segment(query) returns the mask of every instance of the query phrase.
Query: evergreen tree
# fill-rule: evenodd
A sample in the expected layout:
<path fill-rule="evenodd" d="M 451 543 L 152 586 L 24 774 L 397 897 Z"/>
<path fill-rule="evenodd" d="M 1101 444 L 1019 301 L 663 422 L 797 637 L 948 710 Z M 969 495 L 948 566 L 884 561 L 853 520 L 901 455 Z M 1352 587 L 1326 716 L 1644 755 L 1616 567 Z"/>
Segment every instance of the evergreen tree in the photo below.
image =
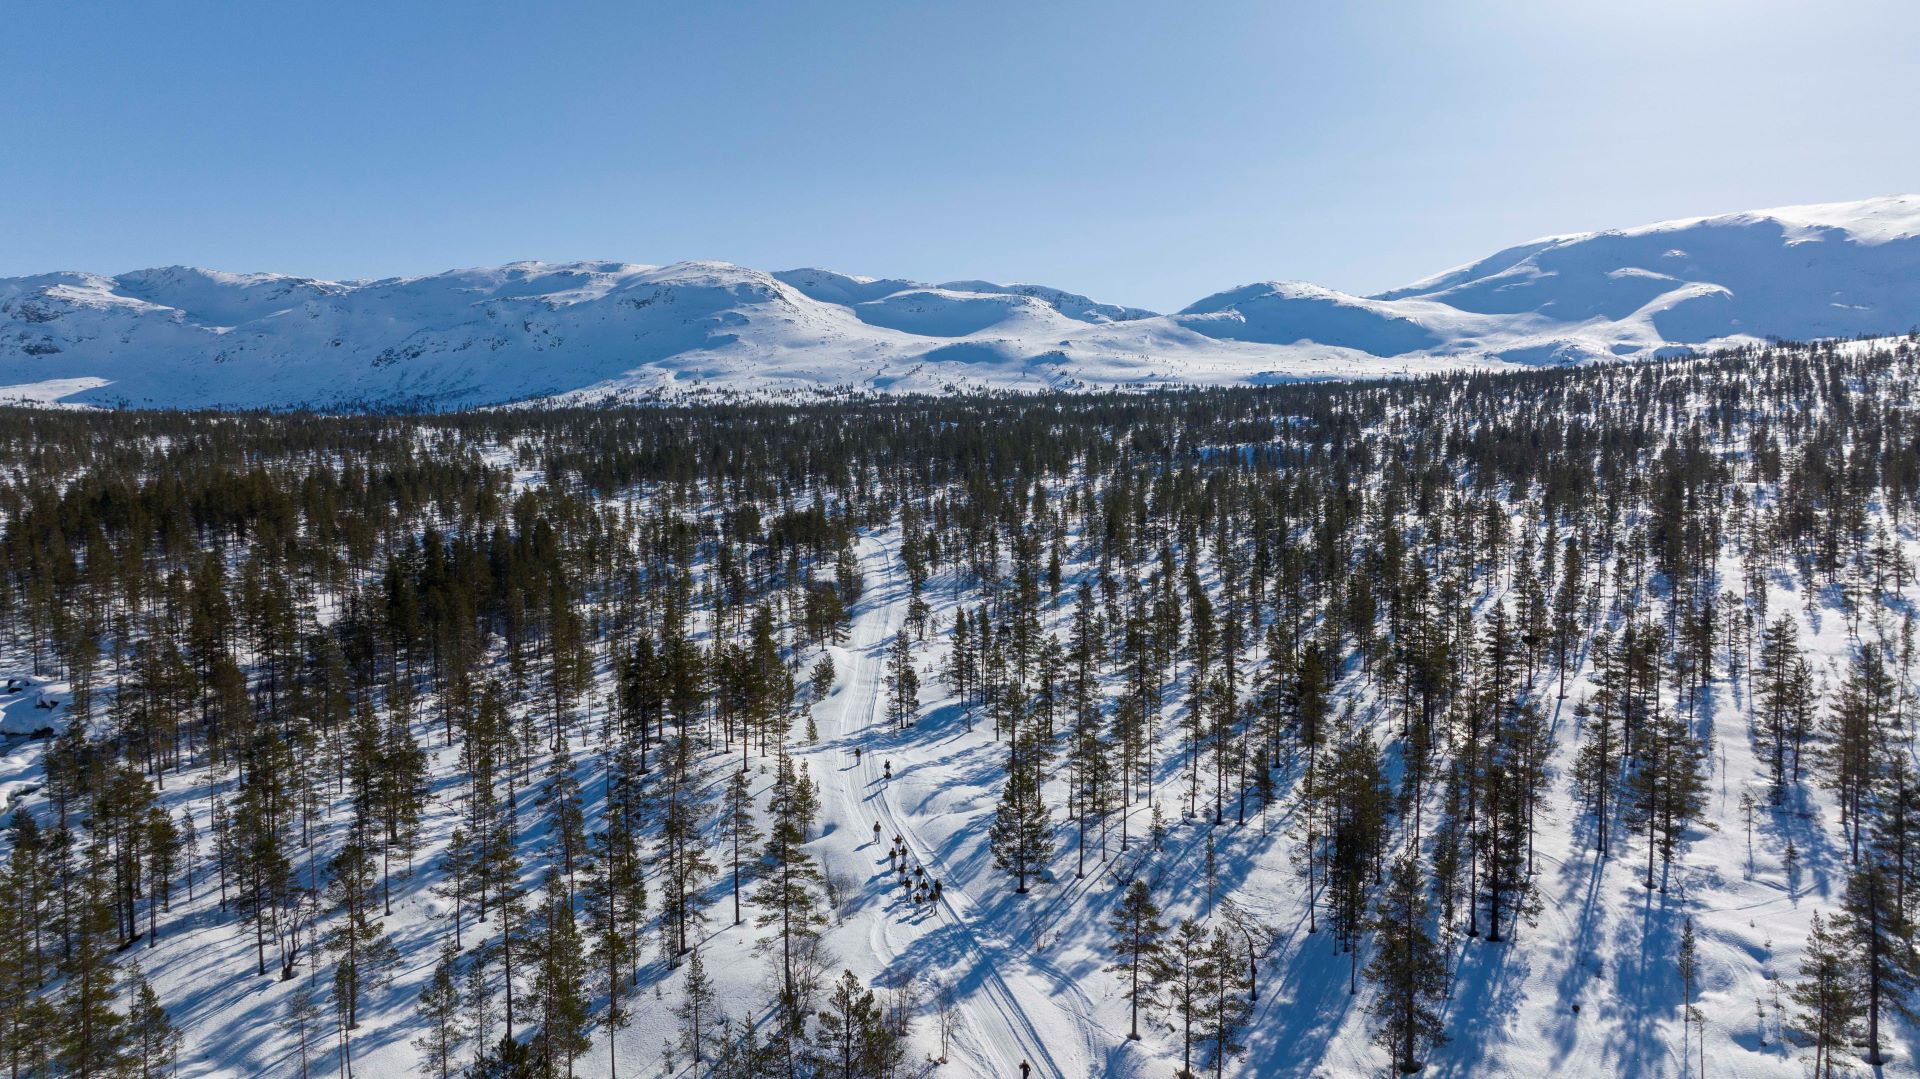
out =
<path fill-rule="evenodd" d="M 768 811 L 770 818 L 759 883 L 751 899 L 763 910 L 754 923 L 760 928 L 773 927 L 779 956 L 780 1004 L 789 1027 L 797 1034 L 799 1023 L 803 1022 L 801 968 L 826 919 L 816 895 L 820 880 L 819 869 L 803 846 L 805 840 L 798 811 L 800 780 L 789 757 L 780 758 Z"/>
<path fill-rule="evenodd" d="M 483 944 L 475 948 L 467 967 L 462 987 L 462 1005 L 465 1012 L 467 1029 L 471 1041 L 477 1048 L 476 1056 L 483 1055 L 495 1045 L 496 1014 L 493 1003 L 493 991 L 489 971 L 491 948 Z"/>
<path fill-rule="evenodd" d="M 1377 950 L 1366 971 L 1376 990 L 1369 1009 L 1377 1042 L 1391 1054 L 1394 1067 L 1403 1074 L 1417 1073 L 1424 1065 L 1420 1053 L 1423 1046 L 1437 1046 L 1446 1043 L 1440 1006 L 1448 991 L 1448 973 L 1443 951 L 1431 935 L 1429 901 L 1417 862 L 1410 855 L 1397 858 L 1374 917 Z"/>
<path fill-rule="evenodd" d="M 1796 1019 L 1815 1049 L 1814 1074 L 1818 1079 L 1831 1079 L 1835 1069 L 1834 1053 L 1854 1042 L 1863 1010 L 1861 978 L 1850 954 L 1847 919 L 1842 915 L 1824 921 L 1816 911 L 1811 921 L 1807 945 L 1800 964 L 1801 979 L 1789 988 L 1789 998 L 1797 1008 Z"/>
<path fill-rule="evenodd" d="M 1878 649 L 1865 645 L 1852 656 L 1846 676 L 1829 715 L 1825 757 L 1827 783 L 1837 791 L 1852 863 L 1859 864 L 1869 807 L 1886 737 L 1885 725 L 1891 713 L 1895 689 Z"/>
<path fill-rule="evenodd" d="M 1152 1008 L 1157 1004 L 1156 977 L 1165 944 L 1163 938 L 1168 928 L 1160 919 L 1160 909 L 1152 900 L 1146 881 L 1135 878 L 1111 916 L 1110 926 L 1114 936 L 1112 948 L 1120 960 L 1105 970 L 1124 975 L 1128 983 L 1124 994 L 1130 1006 L 1130 1040 L 1140 1040 L 1139 1016 L 1143 1007 Z"/>
<path fill-rule="evenodd" d="M 628 922 L 637 923 L 644 908 L 644 893 L 634 896 L 635 887 L 643 888 L 630 851 L 623 850 L 628 844 L 617 835 L 618 822 L 594 838 L 596 861 L 586 886 L 586 906 L 591 944 L 590 963 L 609 1001 L 604 1022 L 609 1038 L 610 1073 L 618 1071 L 613 1052 L 614 1036 L 632 1021 L 630 1015 L 622 1010 L 622 1003 L 630 984 L 625 973 L 639 951 L 628 929 Z"/>
<path fill-rule="evenodd" d="M 1782 804 L 1790 775 L 1797 778 L 1799 770 L 1795 737 L 1796 719 L 1806 708 L 1807 682 L 1803 675 L 1804 663 L 1798 645 L 1798 629 L 1790 616 L 1783 616 L 1765 628 L 1760 653 L 1760 672 L 1754 685 L 1755 717 L 1754 730 L 1761 741 L 1770 772 L 1772 799 L 1775 805 Z"/>
<path fill-rule="evenodd" d="M 541 1024 L 536 1050 L 546 1073 L 572 1075 L 575 1060 L 590 1047 L 590 1000 L 586 987 L 587 964 L 585 952 L 565 883 L 557 869 L 550 867 L 545 874 L 536 947 L 533 999 Z"/>
<path fill-rule="evenodd" d="M 816 1074 L 844 1079 L 882 1079 L 896 1074 L 905 1057 L 904 1032 L 893 1029 L 887 1024 L 871 990 L 863 988 L 851 971 L 845 971 L 835 983 L 824 1008 L 818 1014 L 817 1049 L 819 1068 Z"/>
<path fill-rule="evenodd" d="M 658 862 L 665 891 L 662 914 L 663 941 L 674 958 L 690 949 L 693 930 L 705 922 L 704 885 L 715 869 L 699 831 L 702 795 L 695 771 L 694 749 L 689 737 L 679 733 L 663 749 L 664 774 L 652 793 L 660 826 Z"/>
<path fill-rule="evenodd" d="M 335 989 L 337 1002 L 348 1031 L 357 1027 L 361 999 L 368 988 L 385 984 L 399 958 L 397 949 L 373 913 L 376 902 L 374 869 L 362 845 L 351 841 L 336 856 L 330 865 L 332 880 L 326 893 L 338 920 L 327 935 L 327 950 L 336 958 Z"/>
<path fill-rule="evenodd" d="M 541 1062 L 531 1045 L 517 1041 L 509 1035 L 503 1035 L 498 1041 L 486 1047 L 478 1054 L 466 1073 L 466 1079 L 547 1079 L 540 1069 Z"/>
<path fill-rule="evenodd" d="M 1615 789 L 1619 782 L 1619 766 L 1620 754 L 1613 714 L 1610 709 L 1589 710 L 1586 700 L 1576 703 L 1574 715 L 1583 732 L 1583 739 L 1573 770 L 1574 794 L 1594 822 L 1594 847 L 1604 859 L 1609 854 L 1609 828 L 1615 804 Z"/>
<path fill-rule="evenodd" d="M 297 983 L 288 994 L 284 1013 L 279 1022 L 280 1029 L 293 1043 L 298 1062 L 300 1079 L 311 1079 L 311 1063 L 315 1053 L 314 1042 L 319 1032 L 322 1006 L 310 983 L 304 980 Z"/>
<path fill-rule="evenodd" d="M 1156 979 L 1165 990 L 1164 1005 L 1168 1029 L 1180 1036 L 1182 1050 L 1180 1079 L 1194 1079 L 1193 1050 L 1213 1020 L 1215 1001 L 1213 990 L 1215 974 L 1208 936 L 1199 922 L 1189 919 L 1180 923 L 1173 931 L 1159 961 Z"/>
<path fill-rule="evenodd" d="M 1894 899 L 1883 869 L 1871 863 L 1849 876 L 1844 902 L 1847 917 L 1842 928 L 1849 930 L 1865 993 L 1867 1063 L 1872 1067 L 1884 1063 L 1881 1047 L 1881 1015 L 1887 1008 L 1912 1022 L 1914 1012 L 1906 1000 L 1920 981 L 1920 958 L 1913 949 L 1913 926 Z"/>
<path fill-rule="evenodd" d="M 1704 1018 L 1693 1005 L 1693 994 L 1698 975 L 1699 962 L 1692 918 L 1688 916 L 1684 921 L 1676 961 L 1681 980 L 1682 995 L 1683 1045 L 1682 1060 L 1686 1058 L 1687 1041 L 1686 1034 L 1691 1024 L 1697 1020 L 1701 1022 L 1701 1049 L 1702 1057 L 1701 1070 L 1704 1075 Z"/>
<path fill-rule="evenodd" d="M 62 969 L 64 975 L 54 1029 L 55 1057 L 63 1073 L 81 1079 L 108 1079 L 121 1073 L 128 1061 L 128 1033 L 124 1018 L 112 1008 L 120 971 L 113 957 L 116 943 L 113 907 L 107 894 L 107 878 L 97 850 L 87 873 L 83 876 L 74 929 Z"/>
<path fill-rule="evenodd" d="M 1041 765 L 1038 739 L 1030 729 L 1024 733 L 1017 731 L 1010 742 L 1007 775 L 989 836 L 996 865 L 1015 876 L 1017 894 L 1026 894 L 1028 877 L 1043 872 L 1053 850 L 1050 814 L 1041 793 Z"/>
<path fill-rule="evenodd" d="M 412 1043 L 426 1059 L 428 1067 L 442 1079 L 451 1079 L 455 1058 L 465 1039 L 465 1029 L 461 1017 L 461 1000 L 456 978 L 460 949 L 452 940 L 444 940 L 432 972 L 418 999 L 418 1011 L 424 1027 L 423 1034 Z"/>
<path fill-rule="evenodd" d="M 1201 1036 L 1210 1046 L 1215 1079 L 1221 1079 L 1227 1059 L 1245 1048 L 1236 1040 L 1251 1016 L 1250 983 L 1248 975 L 1238 960 L 1235 942 L 1227 926 L 1216 926 L 1208 942 L 1205 968 L 1210 977 L 1211 998 L 1205 1013 Z"/>
<path fill-rule="evenodd" d="M 684 968 L 681 1001 L 673 1013 L 679 1022 L 678 1045 L 680 1051 L 697 1066 L 706 1060 L 706 1049 L 720 1018 L 720 1011 L 713 983 L 706 973 L 700 950 L 696 948 L 690 953 Z"/>
<path fill-rule="evenodd" d="M 1638 825 L 1644 827 L 1649 851 L 1644 886 L 1655 889 L 1654 855 L 1657 849 L 1663 869 L 1670 864 L 1681 837 L 1705 808 L 1705 753 L 1680 716 L 1658 710 L 1647 718 L 1635 755 L 1638 760 L 1628 780 L 1632 799 L 1631 808 Z M 1664 873 L 1658 888 L 1665 891 Z"/>
<path fill-rule="evenodd" d="M 183 1039 L 144 973 L 136 967 L 131 973 L 129 1006 L 126 1025 L 130 1074 L 140 1079 L 160 1079 L 173 1074 L 176 1068 Z"/>
<path fill-rule="evenodd" d="M 835 666 L 831 655 L 823 651 L 810 672 L 809 684 L 816 701 L 823 699 L 832 689 L 837 677 Z"/>
<path fill-rule="evenodd" d="M 896 633 L 888 653 L 887 668 L 887 707 L 889 722 L 897 730 L 911 726 L 919 708 L 919 677 L 914 667 L 911 640 L 906 630 L 902 629 Z"/>

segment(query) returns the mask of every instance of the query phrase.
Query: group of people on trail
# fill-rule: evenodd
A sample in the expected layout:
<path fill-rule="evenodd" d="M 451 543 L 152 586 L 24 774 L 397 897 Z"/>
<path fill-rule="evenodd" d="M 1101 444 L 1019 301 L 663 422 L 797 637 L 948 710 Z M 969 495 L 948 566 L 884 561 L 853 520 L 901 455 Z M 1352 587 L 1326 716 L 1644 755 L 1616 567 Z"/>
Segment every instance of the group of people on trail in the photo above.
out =
<path fill-rule="evenodd" d="M 891 780 L 891 761 L 886 759 L 883 763 L 883 779 L 887 781 Z M 859 746 L 855 746 L 854 751 L 856 765 L 862 760 L 863 754 L 863 749 Z M 876 824 L 876 831 L 878 827 Z"/>
<path fill-rule="evenodd" d="M 889 875 L 897 874 L 897 880 L 908 900 L 916 906 L 923 903 L 938 904 L 942 893 L 941 881 L 928 875 L 923 866 L 914 859 L 902 835 L 896 834 L 889 849 Z M 875 844 L 879 842 L 882 832 L 881 825 L 876 821 L 873 831 Z"/>

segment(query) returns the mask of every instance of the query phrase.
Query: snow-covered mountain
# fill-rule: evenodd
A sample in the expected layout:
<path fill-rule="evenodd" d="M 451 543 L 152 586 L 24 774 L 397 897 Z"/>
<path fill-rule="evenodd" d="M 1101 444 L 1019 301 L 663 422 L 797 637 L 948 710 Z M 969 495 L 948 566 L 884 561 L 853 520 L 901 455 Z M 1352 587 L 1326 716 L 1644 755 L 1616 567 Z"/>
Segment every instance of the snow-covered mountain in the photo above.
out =
<path fill-rule="evenodd" d="M 0 280 L 0 398 L 148 407 L 455 407 L 537 399 L 577 402 L 635 399 L 695 390 L 1062 388 L 1142 383 L 1219 383 L 1400 373 L 1446 367 L 1574 362 L 1757 340 L 1901 333 L 1920 326 L 1920 195 L 1713 216 L 1537 240 L 1390 292 L 1364 298 L 1305 283 L 1261 282 L 1223 291 L 1170 315 L 1112 305 L 1050 287 L 969 281 L 928 284 L 807 269 L 770 273 L 729 264 L 519 263 L 418 277 L 352 283 L 174 267 L 109 276 L 70 272 Z"/>

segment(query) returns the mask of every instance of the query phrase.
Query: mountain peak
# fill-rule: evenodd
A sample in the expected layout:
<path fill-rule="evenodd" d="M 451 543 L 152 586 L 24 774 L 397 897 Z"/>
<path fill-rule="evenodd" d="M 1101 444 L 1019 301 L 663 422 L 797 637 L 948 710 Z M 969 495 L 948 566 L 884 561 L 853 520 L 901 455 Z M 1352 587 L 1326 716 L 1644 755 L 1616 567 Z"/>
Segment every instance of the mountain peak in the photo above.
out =
<path fill-rule="evenodd" d="M 1218 292 L 1167 316 L 1047 286 L 958 279 L 938 284 L 806 268 L 771 273 L 727 262 L 520 261 L 422 276 L 351 282 L 169 265 L 112 276 L 67 272 L 0 280 L 0 396 L 148 406 L 461 407 L 528 399 L 611 400 L 695 390 L 854 387 L 888 391 L 1242 381 L 1638 357 L 1754 340 L 1903 333 L 1920 323 L 1920 196 L 1906 195 L 1725 214 L 1537 239 L 1381 295 L 1358 297 L 1308 282 L 1266 280 Z"/>

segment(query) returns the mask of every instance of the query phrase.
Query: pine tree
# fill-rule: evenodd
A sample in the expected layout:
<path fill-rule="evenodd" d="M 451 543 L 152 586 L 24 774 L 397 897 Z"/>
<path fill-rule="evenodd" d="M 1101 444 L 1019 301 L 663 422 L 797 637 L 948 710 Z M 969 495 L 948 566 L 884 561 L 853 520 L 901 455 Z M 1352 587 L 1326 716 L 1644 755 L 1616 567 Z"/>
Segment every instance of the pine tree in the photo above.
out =
<path fill-rule="evenodd" d="M 810 671 L 809 682 L 815 701 L 823 699 L 832 689 L 837 676 L 835 666 L 831 654 L 823 652 Z"/>
<path fill-rule="evenodd" d="M 1801 979 L 1789 988 L 1789 998 L 1797 1008 L 1796 1021 L 1807 1033 L 1815 1050 L 1814 1074 L 1817 1079 L 1831 1079 L 1835 1068 L 1833 1053 L 1855 1042 L 1863 1010 L 1861 976 L 1849 953 L 1847 918 L 1840 914 L 1825 922 L 1816 911 L 1811 921 L 1807 945 L 1800 964 Z"/>
<path fill-rule="evenodd" d="M 11 1077 L 32 1071 L 46 1054 L 46 1033 L 55 1027 L 49 1002 L 40 991 L 49 968 L 42 937 L 50 936 L 56 910 L 50 900 L 52 870 L 50 846 L 30 814 L 16 811 L 12 821 L 12 844 L 5 866 L 0 868 L 0 1056 Z"/>
<path fill-rule="evenodd" d="M 1135 878 L 1111 917 L 1110 926 L 1114 936 L 1112 948 L 1120 960 L 1105 969 L 1109 972 L 1124 975 L 1128 981 L 1124 995 L 1130 1006 L 1130 1040 L 1140 1040 L 1139 1017 L 1142 1007 L 1153 1008 L 1158 1002 L 1155 974 L 1164 949 L 1164 936 L 1168 928 L 1160 919 L 1160 909 L 1153 903 L 1146 881 Z"/>
<path fill-rule="evenodd" d="M 392 859 L 396 853 L 411 863 L 412 856 L 420 844 L 420 824 L 431 790 L 428 759 L 407 725 L 404 714 L 397 709 L 389 713 L 389 720 L 382 732 L 374 787 L 380 833 L 382 903 L 385 915 L 391 916 Z"/>
<path fill-rule="evenodd" d="M 126 1064 L 128 1033 L 124 1019 L 112 1006 L 120 973 L 113 956 L 115 948 L 115 914 L 107 892 L 107 876 L 100 861 L 104 852 L 94 851 L 88 873 L 83 876 L 72 938 L 62 967 L 64 976 L 53 1036 L 55 1043 L 54 1055 L 64 1073 L 81 1079 L 105 1079 L 119 1074 Z"/>
<path fill-rule="evenodd" d="M 889 721 L 895 729 L 904 729 L 912 725 L 919 708 L 919 677 L 914 667 L 911 640 L 906 630 L 902 629 L 896 633 L 888 654 L 887 667 L 887 681 L 888 691 L 887 706 Z"/>
<path fill-rule="evenodd" d="M 285 1010 L 279 1022 L 280 1028 L 293 1042 L 299 1065 L 299 1079 L 310 1079 L 311 1063 L 314 1053 L 314 1040 L 320 1029 L 321 1004 L 309 982 L 302 980 L 295 985 L 287 996 Z"/>
<path fill-rule="evenodd" d="M 1410 854 L 1396 860 L 1374 918 L 1376 952 L 1366 971 L 1377 990 L 1369 1006 L 1376 1042 L 1391 1054 L 1394 1067 L 1403 1074 L 1415 1073 L 1425 1066 L 1419 1054 L 1423 1046 L 1436 1046 L 1446 1043 L 1440 1006 L 1447 993 L 1448 977 L 1444 954 L 1429 930 L 1431 915 L 1426 889 L 1417 863 Z"/>
<path fill-rule="evenodd" d="M 707 1047 L 720 1017 L 715 989 L 705 970 L 700 950 L 696 948 L 689 953 L 683 974 L 682 999 L 673 1013 L 679 1022 L 678 1047 L 696 1066 L 705 1061 Z"/>
<path fill-rule="evenodd" d="M 797 1033 L 797 1025 L 805 1020 L 801 1007 L 800 963 L 827 920 L 815 893 L 821 879 L 818 868 L 802 844 L 805 840 L 797 809 L 797 789 L 802 780 L 796 775 L 791 758 L 782 756 L 776 768 L 776 777 L 768 808 L 770 820 L 760 882 L 751 899 L 763 910 L 755 922 L 757 927 L 774 927 L 779 954 L 780 1003 L 789 1026 Z"/>
<path fill-rule="evenodd" d="M 887 1024 L 871 990 L 863 988 L 851 971 L 845 971 L 835 983 L 824 1008 L 818 1014 L 817 1048 L 819 1068 L 815 1074 L 843 1079 L 881 1079 L 896 1074 L 905 1054 L 901 1031 L 894 1030 Z"/>
<path fill-rule="evenodd" d="M 1878 761 L 1885 739 L 1885 728 L 1896 690 L 1877 648 L 1865 645 L 1852 656 L 1846 678 L 1831 709 L 1827 726 L 1828 746 L 1824 756 L 1827 767 L 1827 781 L 1838 793 L 1843 825 L 1846 829 L 1852 863 L 1859 864 L 1872 789 L 1878 774 Z"/>
<path fill-rule="evenodd" d="M 715 870 L 700 833 L 702 793 L 695 772 L 694 749 L 690 736 L 677 733 L 663 749 L 664 774 L 652 792 L 660 824 L 658 862 L 666 891 L 663 901 L 662 920 L 663 942 L 672 957 L 684 955 L 691 945 L 693 931 L 705 922 L 704 884 Z"/>
<path fill-rule="evenodd" d="M 1207 934 L 1197 921 L 1188 918 L 1175 928 L 1159 961 L 1156 979 L 1165 989 L 1164 1005 L 1168 1029 L 1180 1036 L 1182 1047 L 1182 1068 L 1177 1074 L 1182 1079 L 1195 1079 L 1192 1065 L 1194 1045 L 1205 1032 L 1213 1016 L 1214 1000 L 1212 989 L 1215 974 Z"/>
<path fill-rule="evenodd" d="M 514 1039 L 516 1013 L 515 1006 L 515 989 L 527 963 L 527 949 L 531 942 L 531 928 L 524 891 L 516 884 L 499 892 L 495 910 L 497 935 L 488 955 L 498 955 L 501 967 L 500 980 L 503 1004 L 503 1038 Z"/>
<path fill-rule="evenodd" d="M 144 973 L 137 966 L 131 973 L 130 1000 L 126 1024 L 128 1040 L 130 1074 L 141 1079 L 161 1079 L 172 1074 L 176 1068 L 183 1039 Z"/>
<path fill-rule="evenodd" d="M 489 971 L 492 949 L 483 943 L 474 949 L 463 980 L 461 1001 L 466 1017 L 466 1027 L 472 1042 L 482 1054 L 495 1044 L 496 1014 L 493 1003 L 493 990 Z"/>
<path fill-rule="evenodd" d="M 638 951 L 626 928 L 629 920 L 637 922 L 644 907 L 644 892 L 636 900 L 632 891 L 636 885 L 642 888 L 627 841 L 620 836 L 617 818 L 607 830 L 594 836 L 595 865 L 587 880 L 586 903 L 591 944 L 590 962 L 608 997 L 608 1008 L 604 1023 L 608 1033 L 610 1074 L 617 1074 L 617 1061 L 613 1052 L 613 1041 L 619 1031 L 631 1022 L 631 1016 L 622 1010 L 622 1001 L 630 984 L 624 974 Z"/>
<path fill-rule="evenodd" d="M 453 901 L 453 943 L 456 949 L 460 948 L 463 923 L 463 904 L 470 892 L 473 869 L 473 846 L 465 830 L 456 825 L 449 836 L 442 864 L 442 879 L 433 889 L 436 895 Z"/>
<path fill-rule="evenodd" d="M 1648 847 L 1645 887 L 1655 888 L 1654 854 L 1658 851 L 1663 871 L 1669 864 L 1684 832 L 1705 808 L 1705 753 L 1680 716 L 1657 710 L 1647 718 L 1635 752 L 1636 762 L 1627 784 L 1633 798 L 1631 806 L 1637 825 L 1645 828 Z M 1658 889 L 1665 891 L 1664 871 Z"/>
<path fill-rule="evenodd" d="M 1683 1048 L 1682 1059 L 1686 1059 L 1687 1032 L 1691 1024 L 1700 1016 L 1693 1004 L 1693 993 L 1698 973 L 1699 962 L 1692 917 L 1688 916 L 1684 922 L 1676 960 L 1682 988 Z M 1704 1024 L 1702 1020 L 1702 1070 L 1704 1074 Z"/>
<path fill-rule="evenodd" d="M 1761 669 L 1753 688 L 1756 734 L 1761 740 L 1770 772 L 1772 801 L 1777 805 L 1783 802 L 1789 776 L 1797 778 L 1799 771 L 1796 731 L 1799 717 L 1807 707 L 1807 680 L 1804 673 L 1805 662 L 1798 646 L 1798 630 L 1791 616 L 1784 616 L 1764 629 L 1760 654 Z M 1794 759 L 1790 770 L 1788 761 L 1791 750 Z"/>
<path fill-rule="evenodd" d="M 1334 929 L 1350 959 L 1350 992 L 1358 972 L 1358 940 L 1365 921 L 1368 887 L 1373 883 L 1386 832 L 1390 795 L 1370 733 L 1354 725 L 1342 739 L 1322 776 L 1321 803 L 1326 841 L 1326 894 L 1332 908 Z"/>
<path fill-rule="evenodd" d="M 532 1045 L 517 1041 L 509 1035 L 503 1035 L 497 1042 L 487 1045 L 476 1057 L 466 1074 L 464 1079 L 547 1079 Z"/>
<path fill-rule="evenodd" d="M 1856 955 L 1865 992 L 1867 1063 L 1873 1067 L 1884 1063 L 1881 1048 L 1881 1014 L 1888 1008 L 1911 1021 L 1915 1014 L 1906 999 L 1920 981 L 1920 961 L 1912 947 L 1913 927 L 1892 897 L 1883 869 L 1871 863 L 1850 875 L 1845 896 L 1846 926 L 1851 932 L 1851 946 Z"/>
<path fill-rule="evenodd" d="M 157 946 L 159 932 L 157 910 L 166 908 L 170 900 L 172 882 L 181 847 L 180 833 L 171 816 L 162 808 L 155 806 L 147 810 L 144 822 L 148 900 L 146 905 L 147 923 L 147 942 L 149 949 Z"/>
<path fill-rule="evenodd" d="M 332 880 L 326 893 L 339 920 L 327 936 L 327 950 L 336 957 L 335 988 L 337 1002 L 348 1030 L 357 1028 L 360 1003 L 367 988 L 384 984 L 399 958 L 397 949 L 373 914 L 376 902 L 374 869 L 360 843 L 348 842 L 331 862 Z"/>
<path fill-rule="evenodd" d="M 1215 928 L 1207 944 L 1206 969 L 1210 977 L 1211 998 L 1201 1033 L 1202 1039 L 1210 1044 L 1215 1079 L 1221 1079 L 1226 1060 L 1244 1049 L 1236 1040 L 1251 1016 L 1250 983 L 1248 975 L 1238 960 L 1235 941 L 1225 925 Z"/>
<path fill-rule="evenodd" d="M 1029 876 L 1042 872 L 1053 850 L 1050 814 L 1041 793 L 1041 770 L 1038 740 L 1030 729 L 1025 732 L 1016 731 L 1011 741 L 1006 780 L 989 834 L 996 865 L 1014 875 L 1017 894 L 1026 894 Z"/>
<path fill-rule="evenodd" d="M 564 1074 L 571 1077 L 575 1059 L 589 1048 L 590 1002 L 586 987 L 586 956 L 564 880 L 556 868 L 550 867 L 545 874 L 537 940 L 533 1000 L 542 1025 L 536 1048 L 547 1074 Z"/>
<path fill-rule="evenodd" d="M 465 1038 L 465 1029 L 461 1019 L 461 1001 L 456 979 L 460 949 L 451 939 L 443 940 L 433 971 L 418 998 L 418 1010 L 425 1032 L 412 1043 L 424 1056 L 430 1069 L 442 1079 L 449 1079 L 454 1070 L 454 1060 Z"/>
<path fill-rule="evenodd" d="M 1584 809 L 1594 820 L 1594 846 L 1603 859 L 1609 854 L 1609 827 L 1614 806 L 1614 791 L 1617 784 L 1620 754 L 1613 714 L 1609 709 L 1589 710 L 1586 700 L 1575 703 L 1575 715 L 1584 737 L 1573 769 L 1574 793 Z"/>
<path fill-rule="evenodd" d="M 964 706 L 976 703 L 978 679 L 977 656 L 966 611 L 963 607 L 955 611 L 948 655 L 947 681 Z M 965 713 L 970 727 L 971 707 L 965 707 Z"/>

